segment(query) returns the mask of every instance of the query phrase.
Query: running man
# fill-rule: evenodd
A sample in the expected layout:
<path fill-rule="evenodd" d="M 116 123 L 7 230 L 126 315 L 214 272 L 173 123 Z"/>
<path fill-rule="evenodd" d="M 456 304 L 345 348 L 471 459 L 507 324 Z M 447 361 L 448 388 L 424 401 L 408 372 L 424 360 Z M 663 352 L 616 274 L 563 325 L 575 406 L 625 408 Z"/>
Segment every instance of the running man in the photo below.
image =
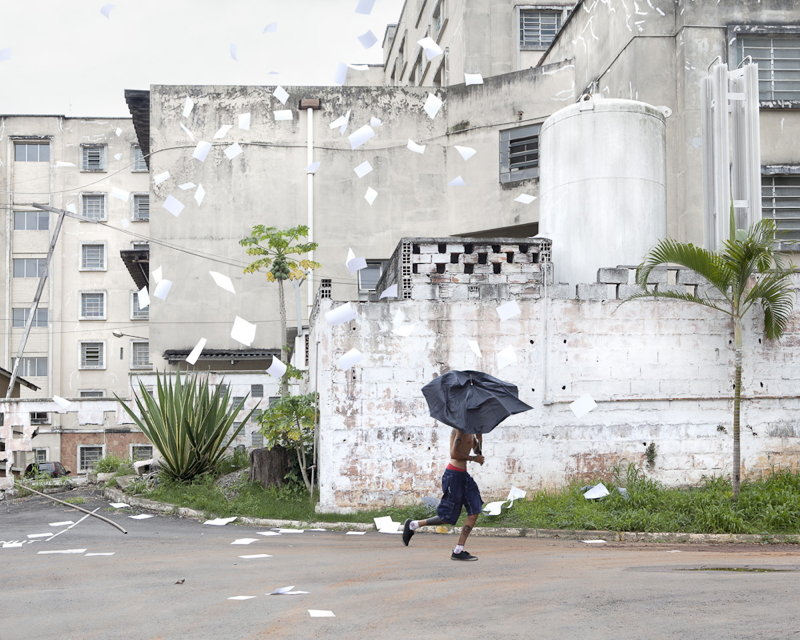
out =
<path fill-rule="evenodd" d="M 437 517 L 416 521 L 409 519 L 405 520 L 402 537 L 403 542 L 407 547 L 411 538 L 419 527 L 456 523 L 460 515 L 462 507 L 466 507 L 468 516 L 462 529 L 458 542 L 451 555 L 451 560 L 466 561 L 478 561 L 477 557 L 467 552 L 464 547 L 481 511 L 483 503 L 477 484 L 467 471 L 467 462 L 476 462 L 481 465 L 485 462 L 482 453 L 482 435 L 467 434 L 453 427 L 450 437 L 450 460 L 442 477 L 442 486 L 443 496 L 437 508 Z"/>

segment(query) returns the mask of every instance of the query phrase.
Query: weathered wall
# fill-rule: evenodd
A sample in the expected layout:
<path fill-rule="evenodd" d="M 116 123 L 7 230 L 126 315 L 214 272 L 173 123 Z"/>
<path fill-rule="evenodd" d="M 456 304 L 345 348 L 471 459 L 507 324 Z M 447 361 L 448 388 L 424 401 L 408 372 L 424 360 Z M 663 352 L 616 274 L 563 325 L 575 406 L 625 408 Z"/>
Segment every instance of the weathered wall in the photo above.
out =
<path fill-rule="evenodd" d="M 649 475 L 672 486 L 695 483 L 704 475 L 731 473 L 731 387 L 733 359 L 728 325 L 723 317 L 703 307 L 664 300 L 639 300 L 620 305 L 616 295 L 629 296 L 627 279 L 613 277 L 628 270 L 612 270 L 602 283 L 574 288 L 555 286 L 546 298 L 519 301 L 521 316 L 500 322 L 496 309 L 501 300 L 413 300 L 357 304 L 358 316 L 354 322 L 331 327 L 324 322 L 324 312 L 337 303 L 323 299 L 314 328 L 316 374 L 320 398 L 321 437 L 320 450 L 321 509 L 341 510 L 416 503 L 424 495 L 435 495 L 447 455 L 448 429 L 430 418 L 420 388 L 434 377 L 450 369 L 479 369 L 519 385 L 520 397 L 535 409 L 508 419 L 485 439 L 486 465 L 472 469 L 485 498 L 504 495 L 512 484 L 527 489 L 559 486 L 573 479 L 609 475 L 617 464 L 632 463 L 646 467 L 645 449 L 653 442 L 657 455 Z M 745 342 L 744 404 L 742 414 L 742 458 L 744 475 L 751 477 L 779 466 L 797 468 L 800 443 L 798 383 L 800 379 L 800 313 L 796 313 L 781 343 L 763 341 L 755 316 L 748 323 Z M 568 405 L 583 394 L 591 394 L 599 406 L 584 418 L 576 418 Z M 335 360 L 354 346 L 365 354 L 365 361 L 345 371 L 336 368 Z M 399 311 L 416 326 L 408 338 L 392 333 L 393 316 Z M 496 353 L 509 346 L 517 352 L 517 363 L 498 369 Z M 695 286 L 674 284 L 675 274 L 664 273 L 664 286 Z M 482 358 L 473 353 L 467 341 L 477 340 Z"/>

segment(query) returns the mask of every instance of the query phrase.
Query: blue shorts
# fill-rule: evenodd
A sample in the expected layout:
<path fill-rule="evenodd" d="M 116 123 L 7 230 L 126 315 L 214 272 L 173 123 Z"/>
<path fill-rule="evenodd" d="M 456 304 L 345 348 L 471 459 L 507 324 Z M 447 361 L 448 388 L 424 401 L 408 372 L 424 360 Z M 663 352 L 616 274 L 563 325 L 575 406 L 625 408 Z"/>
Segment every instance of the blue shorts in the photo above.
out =
<path fill-rule="evenodd" d="M 465 471 L 455 471 L 451 469 L 446 469 L 442 477 L 442 487 L 443 495 L 437 509 L 437 515 L 449 524 L 455 524 L 460 516 L 462 507 L 466 508 L 468 515 L 480 514 L 483 502 L 477 485 L 473 478 Z"/>

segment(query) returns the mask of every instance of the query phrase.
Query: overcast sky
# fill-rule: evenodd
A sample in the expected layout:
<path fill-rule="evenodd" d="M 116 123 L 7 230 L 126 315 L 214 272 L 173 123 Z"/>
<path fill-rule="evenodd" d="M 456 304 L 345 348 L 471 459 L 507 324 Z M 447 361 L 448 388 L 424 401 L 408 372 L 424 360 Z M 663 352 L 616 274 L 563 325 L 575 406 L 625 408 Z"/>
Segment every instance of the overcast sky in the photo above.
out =
<path fill-rule="evenodd" d="M 355 13 L 356 6 L 369 0 L 112 0 L 3 0 L 0 24 L 0 114 L 61 114 L 73 116 L 129 116 L 123 93 L 125 89 L 148 89 L 150 84 L 333 85 L 337 63 L 381 63 L 381 46 L 386 24 L 397 22 L 404 0 L 375 0 L 370 15 Z M 371 30 L 378 42 L 366 50 L 357 38 Z"/>

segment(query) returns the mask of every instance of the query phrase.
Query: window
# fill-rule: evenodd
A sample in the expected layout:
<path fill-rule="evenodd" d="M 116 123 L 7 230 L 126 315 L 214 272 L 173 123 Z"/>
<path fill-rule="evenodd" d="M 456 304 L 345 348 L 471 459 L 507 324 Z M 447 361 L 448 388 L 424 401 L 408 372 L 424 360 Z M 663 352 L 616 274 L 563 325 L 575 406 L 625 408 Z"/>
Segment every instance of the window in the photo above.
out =
<path fill-rule="evenodd" d="M 106 270 L 105 245 L 100 243 L 94 244 L 81 244 L 81 270 L 87 270 L 102 271 Z"/>
<path fill-rule="evenodd" d="M 80 342 L 80 369 L 105 369 L 104 354 L 104 350 L 105 344 L 102 342 Z"/>
<path fill-rule="evenodd" d="M 238 396 L 233 396 L 231 399 L 231 407 L 236 407 L 239 403 L 244 401 L 246 397 Z"/>
<path fill-rule="evenodd" d="M 758 64 L 759 96 L 762 101 L 800 101 L 800 35 L 788 33 L 784 34 L 764 34 L 753 35 L 738 35 L 736 41 L 738 57 L 740 61 L 749 56 Z"/>
<path fill-rule="evenodd" d="M 268 406 L 271 407 L 278 401 L 282 398 L 279 396 L 270 396 L 268 399 Z"/>
<path fill-rule="evenodd" d="M 15 161 L 22 162 L 49 162 L 50 158 L 50 146 L 49 142 L 17 142 L 15 145 Z"/>
<path fill-rule="evenodd" d="M 22 357 L 20 361 L 20 365 L 18 369 L 18 375 L 25 377 L 43 377 L 48 375 L 48 361 L 47 357 Z"/>
<path fill-rule="evenodd" d="M 762 217 L 774 219 L 776 227 L 776 238 L 779 250 L 800 251 L 800 173 L 791 175 L 762 175 Z"/>
<path fill-rule="evenodd" d="M 358 271 L 359 297 L 364 300 L 369 299 L 369 294 L 375 292 L 378 281 L 382 273 L 383 265 L 383 261 L 370 260 L 366 260 L 367 266 Z"/>
<path fill-rule="evenodd" d="M 539 176 L 539 133 L 542 126 L 538 124 L 500 131 L 500 183 L 509 183 Z"/>
<path fill-rule="evenodd" d="M 253 431 L 251 434 L 251 446 L 255 448 L 262 448 L 264 445 L 264 435 L 259 431 Z"/>
<path fill-rule="evenodd" d="M 153 456 L 153 446 L 149 444 L 130 444 L 130 457 L 133 462 L 151 459 Z"/>
<path fill-rule="evenodd" d="M 131 368 L 152 368 L 152 364 L 150 358 L 149 341 L 131 341 Z"/>
<path fill-rule="evenodd" d="M 12 308 L 12 328 L 24 328 L 27 319 L 30 312 L 30 308 Z M 34 315 L 34 319 L 31 326 L 34 327 L 48 327 L 49 311 L 47 308 L 38 307 Z"/>
<path fill-rule="evenodd" d="M 106 145 L 82 145 L 82 163 L 81 167 L 83 171 L 105 171 L 106 167 Z"/>
<path fill-rule="evenodd" d="M 49 230 L 49 213 L 45 211 L 14 211 L 14 230 Z"/>
<path fill-rule="evenodd" d="M 42 463 L 48 461 L 48 448 L 34 448 L 33 451 L 35 458 L 35 463 Z"/>
<path fill-rule="evenodd" d="M 137 172 L 144 172 L 149 171 L 142 151 L 139 145 L 133 145 L 131 153 L 132 159 L 132 171 Z"/>
<path fill-rule="evenodd" d="M 41 277 L 45 272 L 47 262 L 46 258 L 14 258 L 12 262 L 13 272 L 13 277 L 18 278 L 37 277 Z"/>
<path fill-rule="evenodd" d="M 551 9 L 547 10 L 539 9 L 523 9 L 519 9 L 519 43 L 521 49 L 546 49 L 552 43 L 561 26 L 567 10 Z"/>
<path fill-rule="evenodd" d="M 30 412 L 30 425 L 43 425 L 50 424 L 50 418 L 48 412 Z"/>
<path fill-rule="evenodd" d="M 131 243 L 132 249 L 137 250 L 149 250 L 149 242 L 135 241 Z"/>
<path fill-rule="evenodd" d="M 106 395 L 103 390 L 92 389 L 90 390 L 79 390 L 79 398 L 102 398 Z"/>
<path fill-rule="evenodd" d="M 438 36 L 443 24 L 444 4 L 444 0 L 440 0 L 433 10 L 431 20 L 431 34 L 434 39 Z"/>
<path fill-rule="evenodd" d="M 105 205 L 105 194 L 82 194 L 82 213 L 83 217 L 93 220 L 105 220 L 106 216 Z"/>
<path fill-rule="evenodd" d="M 105 292 L 81 292 L 80 297 L 80 319 L 106 319 Z"/>
<path fill-rule="evenodd" d="M 264 394 L 264 388 L 262 384 L 252 384 L 251 387 L 251 397 L 256 398 L 256 397 L 261 398 Z"/>
<path fill-rule="evenodd" d="M 103 445 L 78 445 L 78 473 L 85 473 L 91 471 L 95 465 L 103 456 Z"/>
<path fill-rule="evenodd" d="M 131 292 L 131 320 L 145 320 L 149 319 L 149 306 L 142 309 L 139 305 L 139 291 Z"/>
<path fill-rule="evenodd" d="M 149 221 L 149 194 L 133 194 L 133 215 L 132 217 L 134 221 Z"/>

